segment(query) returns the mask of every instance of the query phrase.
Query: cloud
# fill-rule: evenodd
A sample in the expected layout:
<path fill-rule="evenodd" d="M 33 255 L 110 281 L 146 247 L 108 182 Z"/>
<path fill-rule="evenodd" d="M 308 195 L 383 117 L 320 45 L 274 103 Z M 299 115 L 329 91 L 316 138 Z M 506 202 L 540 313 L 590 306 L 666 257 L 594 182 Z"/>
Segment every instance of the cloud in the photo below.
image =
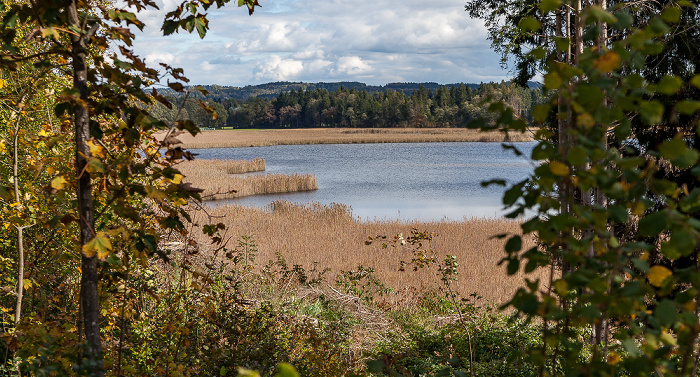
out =
<path fill-rule="evenodd" d="M 212 7 L 208 13 L 211 29 L 204 40 L 184 32 L 168 37 L 158 37 L 162 15 L 178 4 L 175 0 L 156 0 L 163 11 L 149 11 L 143 15 L 151 27 L 137 37 L 136 52 L 148 57 L 149 63 L 163 61 L 183 67 L 193 83 L 241 86 L 277 80 L 327 81 L 354 80 L 377 84 L 400 81 L 433 81 L 442 83 L 496 81 L 507 79 L 507 73 L 500 68 L 498 56 L 491 51 L 486 30 L 480 20 L 470 19 L 464 9 L 464 0 L 444 0 L 437 6 L 426 6 L 425 0 L 357 0 L 350 2 L 319 0 L 261 0 L 262 6 L 250 18 L 245 9 L 232 5 L 218 10 Z"/>
<path fill-rule="evenodd" d="M 303 69 L 303 65 L 301 61 L 290 59 L 283 59 L 276 55 L 273 55 L 264 61 L 258 64 L 257 71 L 254 75 L 259 79 L 279 81 L 287 81 L 292 80 L 301 73 Z"/>

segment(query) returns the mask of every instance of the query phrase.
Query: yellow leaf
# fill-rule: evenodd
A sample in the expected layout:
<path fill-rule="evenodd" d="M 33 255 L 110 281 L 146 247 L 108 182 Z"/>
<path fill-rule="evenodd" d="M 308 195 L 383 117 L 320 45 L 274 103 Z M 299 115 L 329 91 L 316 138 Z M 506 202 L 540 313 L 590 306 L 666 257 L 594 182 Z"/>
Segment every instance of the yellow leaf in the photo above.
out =
<path fill-rule="evenodd" d="M 86 142 L 90 150 L 90 155 L 103 158 L 107 157 L 106 156 L 105 148 L 91 140 Z"/>
<path fill-rule="evenodd" d="M 100 231 L 96 235 L 96 236 L 89 241 L 83 245 L 82 250 L 84 255 L 88 257 L 92 257 L 96 254 L 99 259 L 103 259 L 107 257 L 112 250 L 112 246 L 111 242 L 108 237 L 105 233 Z"/>
<path fill-rule="evenodd" d="M 554 174 L 558 176 L 564 176 L 568 175 L 570 171 L 569 169 L 565 164 L 558 161 L 554 161 L 550 163 L 550 171 Z"/>
<path fill-rule="evenodd" d="M 615 352 L 610 352 L 608 355 L 607 360 L 608 364 L 615 365 L 621 361 L 621 358 L 619 354 Z"/>
<path fill-rule="evenodd" d="M 603 73 L 609 73 L 616 69 L 620 67 L 620 57 L 616 52 L 610 51 L 598 57 L 594 62 L 594 65 L 597 70 Z"/>
<path fill-rule="evenodd" d="M 676 339 L 669 333 L 665 331 L 661 333 L 660 337 L 659 337 L 662 342 L 666 344 L 675 346 L 677 343 Z"/>
<path fill-rule="evenodd" d="M 4 140 L 0 140 L 0 153 L 4 153 L 6 150 L 6 144 Z"/>
<path fill-rule="evenodd" d="M 578 116 L 577 119 L 578 124 L 585 127 L 590 127 L 594 125 L 595 125 L 595 121 L 593 117 L 588 113 L 583 113 Z"/>
<path fill-rule="evenodd" d="M 1 79 L 0 80 L 0 88 L 3 88 L 6 84 L 5 80 Z"/>
<path fill-rule="evenodd" d="M 180 174 L 175 174 L 173 178 L 171 179 L 172 183 L 176 184 L 180 184 L 184 176 Z"/>
<path fill-rule="evenodd" d="M 62 176 L 57 176 L 51 180 L 50 185 L 53 189 L 59 190 L 63 189 L 66 183 L 67 183 L 66 179 Z"/>
<path fill-rule="evenodd" d="M 258 377 L 260 376 L 257 372 L 240 367 L 237 368 L 238 376 L 241 377 Z"/>
<path fill-rule="evenodd" d="M 153 199 L 156 200 L 162 200 L 166 198 L 167 198 L 167 196 L 165 192 L 154 187 L 150 186 L 145 186 L 146 191 L 148 196 Z"/>
<path fill-rule="evenodd" d="M 652 285 L 656 287 L 661 287 L 666 278 L 672 275 L 672 271 L 663 266 L 657 265 L 650 268 L 650 272 L 648 273 L 647 277 Z"/>
<path fill-rule="evenodd" d="M 33 285 L 32 281 L 29 279 L 23 279 L 23 288 L 26 290 L 32 287 Z"/>
<path fill-rule="evenodd" d="M 557 294 L 561 297 L 566 297 L 568 294 L 569 289 L 568 288 L 568 283 L 564 280 L 557 280 L 554 284 L 554 289 Z"/>
<path fill-rule="evenodd" d="M 639 216 L 643 215 L 646 209 L 645 205 L 641 202 L 638 202 L 634 204 L 632 208 L 632 212 L 635 216 Z"/>

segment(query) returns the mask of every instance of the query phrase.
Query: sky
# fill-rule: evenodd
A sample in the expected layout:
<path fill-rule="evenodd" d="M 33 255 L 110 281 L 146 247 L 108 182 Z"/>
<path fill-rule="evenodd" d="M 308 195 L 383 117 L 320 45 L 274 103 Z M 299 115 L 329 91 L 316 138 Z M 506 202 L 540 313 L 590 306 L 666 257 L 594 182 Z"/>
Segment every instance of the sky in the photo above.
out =
<path fill-rule="evenodd" d="M 394 82 L 474 83 L 509 80 L 509 72 L 499 67 L 499 56 L 491 50 L 485 27 L 480 20 L 471 19 L 464 10 L 465 0 L 427 1 L 423 0 L 259 0 L 262 6 L 250 17 L 246 7 L 236 7 L 236 0 L 219 9 L 210 8 L 208 12 L 210 30 L 204 39 L 183 32 L 164 37 L 160 30 L 164 13 L 179 5 L 179 0 L 155 0 L 161 10 L 143 12 L 138 16 L 147 26 L 144 32 L 138 34 L 133 48 L 151 67 L 163 62 L 183 69 L 192 84 L 206 85 L 243 86 L 278 81 L 326 82 L 357 81 L 373 85 L 383 85 Z"/>

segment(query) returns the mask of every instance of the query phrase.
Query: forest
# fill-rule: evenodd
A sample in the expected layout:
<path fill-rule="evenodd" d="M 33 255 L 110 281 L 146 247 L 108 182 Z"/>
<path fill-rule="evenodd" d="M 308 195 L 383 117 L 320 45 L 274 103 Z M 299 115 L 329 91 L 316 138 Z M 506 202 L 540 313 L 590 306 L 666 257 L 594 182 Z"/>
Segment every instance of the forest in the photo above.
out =
<path fill-rule="evenodd" d="M 543 101 L 542 91 L 538 88 L 522 87 L 512 83 L 496 83 L 440 85 L 433 84 L 431 90 L 422 84 L 392 84 L 381 88 L 355 85 L 360 88 L 347 88 L 342 85 L 323 84 L 328 87 L 339 86 L 335 91 L 329 91 L 325 88 L 299 88 L 280 92 L 275 98 L 269 99 L 265 96 L 251 96 L 244 100 L 237 99 L 216 87 L 204 87 L 208 95 L 204 97 L 206 104 L 217 113 L 216 120 L 194 100 L 184 101 L 184 107 L 169 108 L 157 102 L 150 110 L 153 115 L 166 122 L 174 122 L 178 116 L 182 119 L 190 119 L 205 129 L 238 128 L 306 128 L 339 127 L 383 128 L 398 127 L 465 127 L 472 120 L 482 118 L 494 119 L 487 110 L 488 101 L 503 101 L 513 108 L 517 116 L 531 120 L 533 107 Z M 173 103 L 181 103 L 185 97 L 172 92 L 169 98 Z M 269 84 L 268 90 L 279 89 L 279 84 Z M 316 87 L 320 84 L 308 84 Z M 170 93 L 162 92 L 166 97 Z"/>

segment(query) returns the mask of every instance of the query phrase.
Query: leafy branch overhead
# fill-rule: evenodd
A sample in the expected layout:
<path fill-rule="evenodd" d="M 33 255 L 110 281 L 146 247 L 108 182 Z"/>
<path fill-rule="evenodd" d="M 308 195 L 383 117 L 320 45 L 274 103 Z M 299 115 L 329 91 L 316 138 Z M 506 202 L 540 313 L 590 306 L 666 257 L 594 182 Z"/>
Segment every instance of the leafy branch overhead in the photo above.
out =
<path fill-rule="evenodd" d="M 536 237 L 539 246 L 523 250 L 522 235 L 509 235 L 503 260 L 510 274 L 550 269 L 550 281 L 532 280 L 514 296 L 507 305 L 529 320 L 541 321 L 543 345 L 528 351 L 528 356 L 540 366 L 539 375 L 697 375 L 698 334 L 699 270 L 698 261 L 700 173 L 699 160 L 700 81 L 697 31 L 700 24 L 700 10 L 691 1 L 647 2 L 638 7 L 627 2 L 607 1 L 590 2 L 549 0 L 530 2 L 508 2 L 506 7 L 490 1 L 470 1 L 466 7 L 470 14 L 485 18 L 493 41 L 505 55 L 515 60 L 521 79 L 541 73 L 549 100 L 533 109 L 539 143 L 531 154 L 538 164 L 530 178 L 512 185 L 504 194 L 504 203 L 510 210 L 509 217 L 528 216 L 522 227 L 524 235 Z M 501 125 L 508 130 L 523 132 L 523 124 L 514 119 L 509 108 L 495 103 Z"/>
<path fill-rule="evenodd" d="M 218 9 L 226 4 L 229 0 L 217 0 L 213 2 L 205 0 L 184 1 L 174 10 L 166 14 L 163 24 L 161 29 L 166 36 L 174 33 L 181 29 L 191 33 L 196 30 L 200 38 L 204 38 L 209 27 L 206 13 L 200 13 L 199 10 L 206 11 L 215 3 Z M 255 6 L 261 6 L 257 0 L 238 0 L 238 7 L 245 5 L 248 9 L 250 15 L 254 14 Z"/>

